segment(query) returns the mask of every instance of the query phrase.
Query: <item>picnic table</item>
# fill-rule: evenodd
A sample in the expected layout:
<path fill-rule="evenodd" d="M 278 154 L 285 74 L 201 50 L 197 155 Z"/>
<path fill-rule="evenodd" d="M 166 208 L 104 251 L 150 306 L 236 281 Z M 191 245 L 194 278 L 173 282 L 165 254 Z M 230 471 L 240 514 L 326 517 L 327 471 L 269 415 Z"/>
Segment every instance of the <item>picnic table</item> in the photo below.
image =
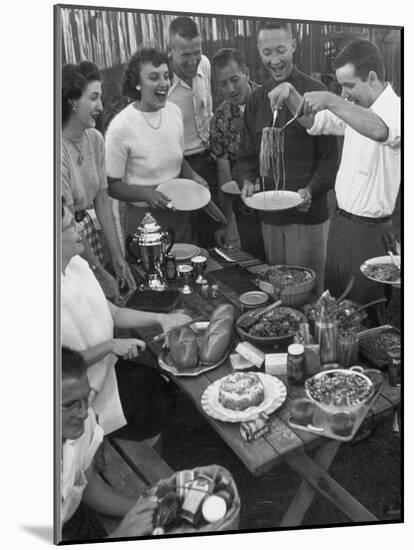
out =
<path fill-rule="evenodd" d="M 280 523 L 280 527 L 300 525 L 316 493 L 320 493 L 342 511 L 352 522 L 370 522 L 377 521 L 376 517 L 328 474 L 329 468 L 343 442 L 293 428 L 288 424 L 289 406 L 292 400 L 305 395 L 304 388 L 289 386 L 283 376 L 280 377 L 287 387 L 287 398 L 284 404 L 270 415 L 270 431 L 254 441 L 246 442 L 241 437 L 238 424 L 219 421 L 206 414 L 201 405 L 201 397 L 210 384 L 232 372 L 231 361 L 227 360 L 224 364 L 213 370 L 203 373 L 196 377 L 179 377 L 165 372 L 191 401 L 225 442 L 254 476 L 260 476 L 268 472 L 282 463 L 287 463 L 291 469 L 301 476 L 302 482 L 292 502 Z M 211 252 L 206 276 L 210 284 L 215 283 L 219 286 L 219 295 L 214 299 L 205 297 L 201 294 L 199 286 L 193 283 L 194 293 L 182 296 L 180 306 L 188 310 L 193 317 L 204 315 L 209 316 L 218 303 L 229 302 L 239 309 L 239 294 L 252 289 L 252 274 L 263 266 L 260 261 L 249 255 L 241 252 L 237 262 L 229 263 Z M 389 386 L 387 374 L 380 393 L 373 404 L 362 426 L 374 425 L 381 419 L 396 412 L 400 402 L 400 388 Z M 147 341 L 160 332 L 159 327 L 148 327 L 139 331 L 138 336 Z M 161 342 L 148 345 L 156 358 L 161 352 Z M 317 453 L 311 458 L 308 451 L 317 447 Z M 138 278 L 140 270 L 133 266 Z"/>

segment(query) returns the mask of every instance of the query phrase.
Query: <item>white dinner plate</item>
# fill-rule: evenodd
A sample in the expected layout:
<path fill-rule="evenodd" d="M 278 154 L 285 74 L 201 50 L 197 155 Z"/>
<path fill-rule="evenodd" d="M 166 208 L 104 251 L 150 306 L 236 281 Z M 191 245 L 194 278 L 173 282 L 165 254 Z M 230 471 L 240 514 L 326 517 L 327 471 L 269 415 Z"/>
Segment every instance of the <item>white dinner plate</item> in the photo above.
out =
<path fill-rule="evenodd" d="M 380 264 L 393 264 L 393 259 L 389 256 L 384 256 L 372 258 L 367 260 L 361 264 L 360 269 L 363 274 L 369 279 L 375 282 L 396 286 L 400 286 L 401 282 L 400 278 L 394 281 L 388 281 L 376 278 L 369 274 L 367 274 L 367 266 L 371 265 Z M 395 261 L 396 259 L 397 264 L 401 266 L 401 256 L 394 255 Z"/>
<path fill-rule="evenodd" d="M 300 205 L 303 201 L 302 197 L 297 193 L 292 191 L 278 190 L 270 190 L 256 193 L 250 197 L 246 197 L 245 202 L 246 205 L 253 209 L 263 211 L 280 211 L 289 209 Z"/>
<path fill-rule="evenodd" d="M 221 186 L 221 190 L 225 193 L 233 195 L 238 195 L 242 194 L 237 183 L 233 180 L 230 181 L 225 183 Z"/>
<path fill-rule="evenodd" d="M 202 396 L 201 403 L 204 411 L 210 416 L 218 420 L 234 423 L 237 422 L 243 422 L 254 419 L 262 412 L 270 414 L 282 405 L 286 399 L 287 393 L 286 388 L 282 381 L 277 378 L 267 374 L 261 373 L 255 373 L 262 380 L 265 395 L 264 400 L 260 405 L 246 409 L 243 411 L 236 411 L 224 408 L 218 400 L 219 392 L 219 388 L 223 378 L 215 381 L 207 387 Z"/>
<path fill-rule="evenodd" d="M 197 255 L 200 254 L 201 250 L 200 248 L 193 244 L 185 243 L 175 243 L 172 248 L 171 252 L 175 257 L 177 261 L 183 261 L 188 260 Z"/>
<path fill-rule="evenodd" d="M 201 185 L 190 179 L 177 178 L 170 181 L 159 185 L 156 189 L 166 195 L 171 200 L 172 204 L 176 210 L 187 211 L 197 210 L 207 205 L 211 199 L 211 195 L 209 190 Z"/>

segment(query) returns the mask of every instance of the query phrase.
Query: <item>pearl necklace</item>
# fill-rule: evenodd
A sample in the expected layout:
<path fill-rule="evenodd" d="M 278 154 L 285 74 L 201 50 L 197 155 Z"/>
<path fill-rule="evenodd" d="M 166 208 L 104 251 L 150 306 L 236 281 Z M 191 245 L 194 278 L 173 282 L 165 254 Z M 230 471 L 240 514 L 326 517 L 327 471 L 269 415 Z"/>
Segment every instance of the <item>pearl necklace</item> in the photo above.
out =
<path fill-rule="evenodd" d="M 143 117 L 146 122 L 152 129 L 156 130 L 160 128 L 162 120 L 162 111 L 160 108 L 160 115 L 158 123 L 158 125 L 153 126 L 149 121 L 149 119 L 145 115 L 143 111 L 140 111 Z"/>

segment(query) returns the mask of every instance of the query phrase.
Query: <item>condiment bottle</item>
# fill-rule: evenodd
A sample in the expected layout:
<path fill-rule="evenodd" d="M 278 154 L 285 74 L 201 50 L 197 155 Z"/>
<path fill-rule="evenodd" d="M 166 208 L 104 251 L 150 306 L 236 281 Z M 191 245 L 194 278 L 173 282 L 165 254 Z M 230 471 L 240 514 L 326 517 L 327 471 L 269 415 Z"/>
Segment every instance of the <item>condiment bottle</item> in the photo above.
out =
<path fill-rule="evenodd" d="M 166 279 L 170 281 L 175 280 L 176 278 L 177 273 L 176 266 L 176 260 L 174 255 L 172 254 L 166 254 L 165 258 L 165 262 L 164 266 Z"/>
<path fill-rule="evenodd" d="M 298 386 L 303 384 L 305 379 L 304 345 L 300 344 L 292 344 L 288 347 L 287 366 L 287 375 L 288 383 L 293 386 Z"/>
<path fill-rule="evenodd" d="M 397 387 L 401 386 L 401 349 L 398 345 L 388 350 L 387 354 L 388 360 L 388 364 L 389 382 L 391 386 Z"/>

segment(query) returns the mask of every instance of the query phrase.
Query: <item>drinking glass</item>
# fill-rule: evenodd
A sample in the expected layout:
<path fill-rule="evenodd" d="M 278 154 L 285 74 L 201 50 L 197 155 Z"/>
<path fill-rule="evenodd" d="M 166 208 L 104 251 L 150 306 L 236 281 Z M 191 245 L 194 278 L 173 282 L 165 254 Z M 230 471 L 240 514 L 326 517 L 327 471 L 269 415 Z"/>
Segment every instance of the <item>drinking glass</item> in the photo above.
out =
<path fill-rule="evenodd" d="M 312 424 L 315 406 L 309 399 L 304 398 L 300 398 L 295 400 L 291 403 L 290 410 L 290 417 L 292 422 L 298 424 L 306 426 L 309 424 Z"/>
<path fill-rule="evenodd" d="M 182 264 L 177 266 L 177 271 L 179 275 L 183 280 L 183 285 L 179 290 L 180 293 L 185 294 L 190 294 L 194 291 L 193 290 L 189 284 L 191 274 L 193 270 L 193 266 L 186 264 Z"/>
<path fill-rule="evenodd" d="M 348 368 L 354 365 L 358 365 L 358 358 L 359 346 L 358 335 L 354 333 L 339 333 L 337 340 L 337 360 L 344 368 Z"/>
<path fill-rule="evenodd" d="M 195 283 L 198 284 L 202 284 L 202 283 L 204 279 L 204 274 L 206 270 L 207 262 L 207 258 L 204 256 L 199 255 L 192 258 L 191 261 L 193 267 L 197 276 L 196 277 Z"/>
<path fill-rule="evenodd" d="M 345 437 L 351 436 L 354 425 L 356 419 L 356 415 L 350 412 L 346 411 L 339 411 L 328 415 L 328 420 L 331 429 L 334 434 Z"/>

